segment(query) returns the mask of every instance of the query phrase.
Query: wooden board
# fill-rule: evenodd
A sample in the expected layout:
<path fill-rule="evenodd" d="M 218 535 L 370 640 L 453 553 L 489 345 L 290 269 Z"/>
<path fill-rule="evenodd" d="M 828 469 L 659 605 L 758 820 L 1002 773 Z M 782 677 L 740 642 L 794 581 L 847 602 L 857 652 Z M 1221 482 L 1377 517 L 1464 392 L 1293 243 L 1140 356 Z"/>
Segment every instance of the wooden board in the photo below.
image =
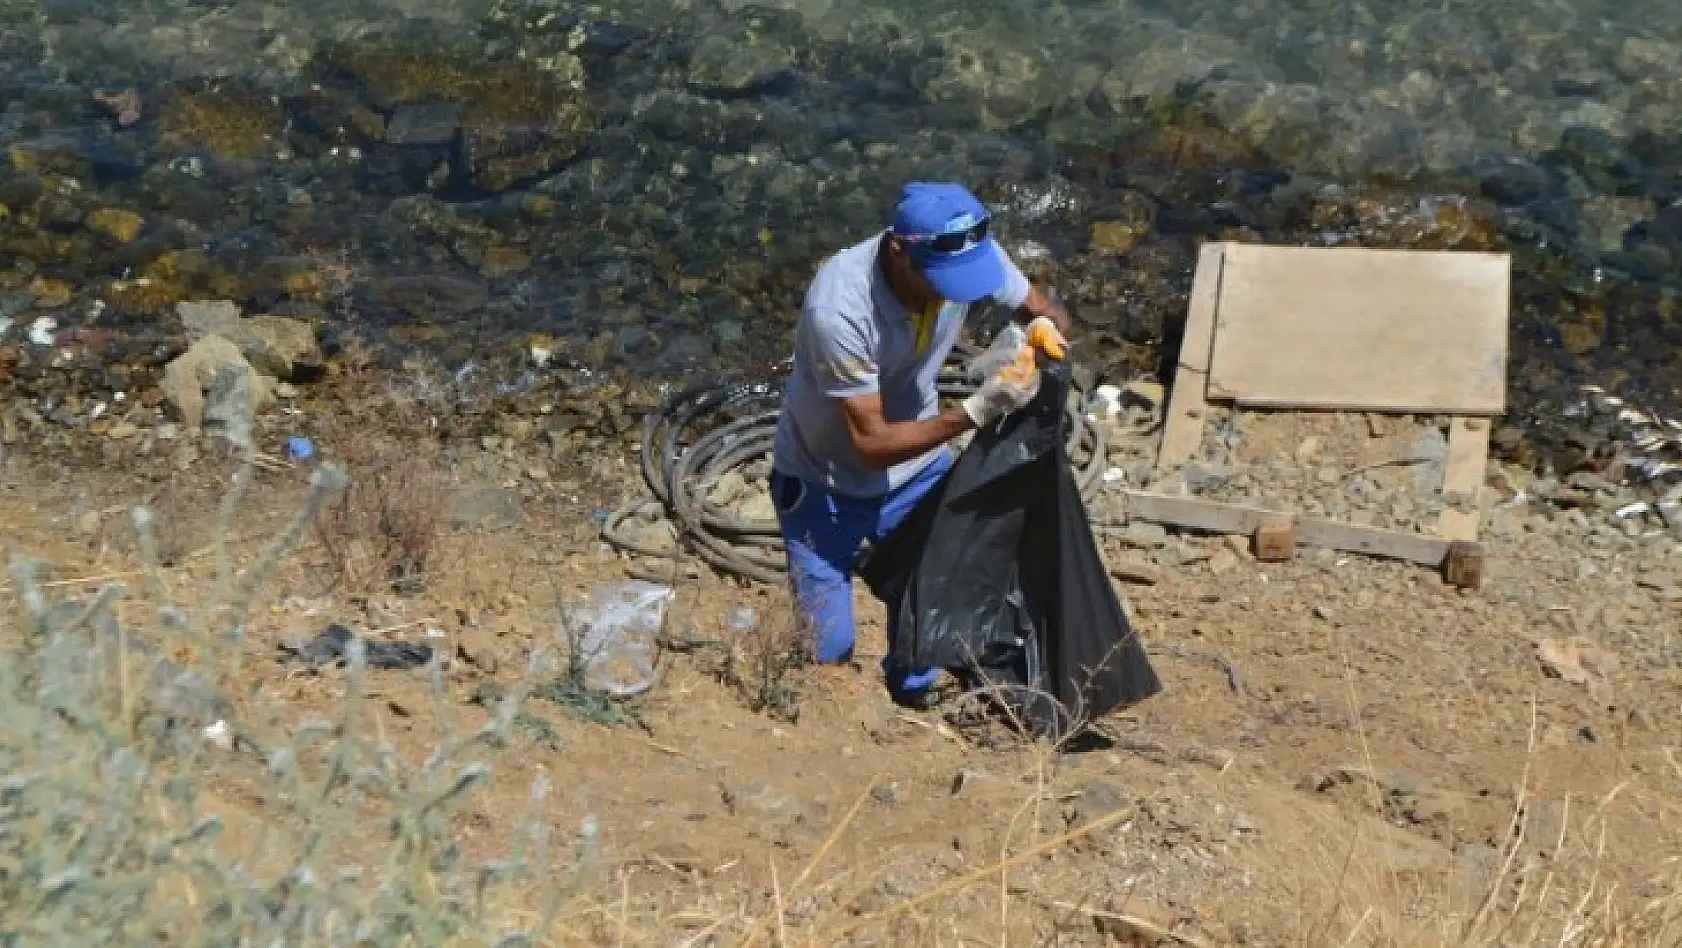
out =
<path fill-rule="evenodd" d="M 1167 470 L 1184 463 L 1196 452 L 1203 435 L 1206 406 L 1205 397 L 1217 303 L 1221 289 L 1224 255 L 1228 244 L 1208 241 L 1201 248 L 1192 288 L 1170 396 L 1164 418 L 1164 428 L 1156 463 L 1157 470 Z"/>
<path fill-rule="evenodd" d="M 1226 244 L 1218 285 L 1218 299 L 1206 398 L 1257 407 L 1489 415 L 1505 411 L 1510 262 L 1506 254 Z M 1186 329 L 1193 329 L 1194 308 Z"/>
<path fill-rule="evenodd" d="M 1486 419 L 1455 417 L 1451 424 L 1442 491 L 1446 502 L 1468 501 L 1474 505 L 1478 502 L 1487 464 L 1490 424 Z M 1442 511 L 1439 517 L 1438 533 L 1447 540 L 1473 541 L 1477 539 L 1481 522 L 1481 509 L 1462 511 L 1451 507 Z"/>
<path fill-rule="evenodd" d="M 1304 545 L 1354 552 L 1406 561 L 1436 568 L 1442 564 L 1451 546 L 1451 542 L 1441 537 L 1346 524 L 1320 518 L 1293 516 L 1257 507 L 1141 491 L 1125 491 L 1128 517 L 1183 528 L 1223 534 L 1252 534 L 1259 527 L 1285 516 L 1290 517 L 1298 542 Z"/>

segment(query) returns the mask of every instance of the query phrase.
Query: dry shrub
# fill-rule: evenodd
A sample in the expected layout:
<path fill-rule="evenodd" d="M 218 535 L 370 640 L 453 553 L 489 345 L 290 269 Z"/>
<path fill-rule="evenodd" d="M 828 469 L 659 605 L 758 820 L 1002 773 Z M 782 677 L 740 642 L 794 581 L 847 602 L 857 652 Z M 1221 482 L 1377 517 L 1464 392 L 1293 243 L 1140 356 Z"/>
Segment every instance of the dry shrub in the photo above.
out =
<path fill-rule="evenodd" d="M 434 562 L 448 502 L 436 442 L 425 436 L 401 440 L 381 435 L 352 443 L 338 460 L 350 478 L 348 486 L 324 508 L 315 526 L 317 538 L 327 554 L 335 588 L 350 595 L 366 595 L 387 589 L 410 594 L 421 589 Z"/>
<path fill-rule="evenodd" d="M 803 682 L 802 670 L 811 662 L 813 635 L 800 612 L 785 600 L 778 600 L 773 608 L 765 610 L 753 623 L 726 631 L 727 654 L 721 677 L 742 696 L 751 710 L 793 721 L 798 720 Z"/>

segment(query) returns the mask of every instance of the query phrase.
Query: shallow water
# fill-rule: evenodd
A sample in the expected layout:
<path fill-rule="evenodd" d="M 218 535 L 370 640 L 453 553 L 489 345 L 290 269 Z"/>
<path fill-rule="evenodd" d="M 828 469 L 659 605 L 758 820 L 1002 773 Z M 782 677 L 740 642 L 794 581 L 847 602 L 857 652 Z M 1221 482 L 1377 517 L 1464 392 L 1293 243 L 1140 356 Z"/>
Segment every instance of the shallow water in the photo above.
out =
<path fill-rule="evenodd" d="M 1682 4 L 1651 0 L 1556 3 L 1281 0 L 1093 2 L 807 0 L 565 3 L 548 0 L 248 0 L 239 3 L 0 0 L 0 323 L 19 340 L 50 303 L 57 330 L 104 327 L 132 343 L 122 355 L 143 373 L 179 299 L 230 297 L 250 312 L 293 312 L 505 385 L 531 369 L 519 361 L 532 332 L 554 336 L 555 370 L 672 375 L 768 365 L 781 356 L 804 283 L 822 256 L 880 227 L 898 184 L 909 176 L 960 176 L 1000 207 L 1009 245 L 1076 304 L 1100 361 L 1120 371 L 1147 370 L 1182 312 L 1197 240 L 1212 238 L 1514 251 L 1513 420 L 1531 429 L 1561 414 L 1577 382 L 1600 381 L 1674 414 L 1682 329 L 1682 148 Z M 138 213 L 132 234 L 119 217 L 89 218 L 99 209 Z M 125 384 L 95 373 L 82 387 Z"/>

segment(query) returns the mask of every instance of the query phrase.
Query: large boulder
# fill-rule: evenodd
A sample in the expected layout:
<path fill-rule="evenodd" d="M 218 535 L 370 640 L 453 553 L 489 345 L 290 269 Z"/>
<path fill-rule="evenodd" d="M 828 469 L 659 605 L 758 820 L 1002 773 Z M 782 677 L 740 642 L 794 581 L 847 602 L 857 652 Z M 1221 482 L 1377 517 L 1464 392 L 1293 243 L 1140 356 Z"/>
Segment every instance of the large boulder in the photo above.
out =
<path fill-rule="evenodd" d="M 273 395 L 273 380 L 260 374 L 245 357 L 235 343 L 217 335 L 208 335 L 194 343 L 181 355 L 166 366 L 161 388 L 166 399 L 176 410 L 185 424 L 193 428 L 204 427 L 207 421 L 225 426 L 236 419 L 250 419 L 267 404 Z"/>

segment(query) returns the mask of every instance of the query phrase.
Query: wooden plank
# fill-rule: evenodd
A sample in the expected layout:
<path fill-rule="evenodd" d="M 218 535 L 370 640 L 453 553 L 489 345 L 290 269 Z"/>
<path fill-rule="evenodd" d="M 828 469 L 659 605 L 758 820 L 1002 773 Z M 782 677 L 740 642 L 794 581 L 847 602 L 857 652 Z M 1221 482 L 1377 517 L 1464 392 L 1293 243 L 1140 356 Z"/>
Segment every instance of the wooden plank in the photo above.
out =
<path fill-rule="evenodd" d="M 1124 491 L 1128 517 L 1213 533 L 1251 535 L 1264 524 L 1287 515 L 1257 507 L 1142 491 Z"/>
<path fill-rule="evenodd" d="M 1449 506 L 1439 514 L 1438 534 L 1449 541 L 1476 541 L 1481 523 L 1481 509 L 1476 508 L 1486 470 L 1491 425 L 1487 419 L 1455 417 L 1451 424 L 1442 490 L 1445 502 L 1452 504 L 1458 501 L 1470 502 L 1474 508 L 1464 512 Z"/>
<path fill-rule="evenodd" d="M 1449 547 L 1448 541 L 1436 536 L 1360 526 L 1317 518 L 1304 518 L 1297 523 L 1298 539 L 1302 544 L 1405 561 L 1435 568 L 1441 566 Z"/>
<path fill-rule="evenodd" d="M 1206 242 L 1201 248 L 1188 303 L 1188 312 L 1179 351 L 1156 464 L 1157 471 L 1168 470 L 1182 464 L 1194 455 L 1203 437 L 1206 408 L 1205 395 L 1214 329 L 1227 244 L 1220 242 Z"/>
<path fill-rule="evenodd" d="M 1206 397 L 1254 407 L 1492 415 L 1505 411 L 1510 259 L 1505 253 L 1295 247 L 1231 244 L 1225 249 Z"/>
<path fill-rule="evenodd" d="M 1141 491 L 1124 491 L 1128 516 L 1142 520 L 1213 533 L 1252 535 L 1262 526 L 1289 516 L 1294 528 L 1296 542 L 1305 545 L 1373 555 L 1438 568 L 1444 561 L 1451 543 L 1440 537 L 1346 524 L 1320 518 L 1296 517 L 1257 507 Z"/>

